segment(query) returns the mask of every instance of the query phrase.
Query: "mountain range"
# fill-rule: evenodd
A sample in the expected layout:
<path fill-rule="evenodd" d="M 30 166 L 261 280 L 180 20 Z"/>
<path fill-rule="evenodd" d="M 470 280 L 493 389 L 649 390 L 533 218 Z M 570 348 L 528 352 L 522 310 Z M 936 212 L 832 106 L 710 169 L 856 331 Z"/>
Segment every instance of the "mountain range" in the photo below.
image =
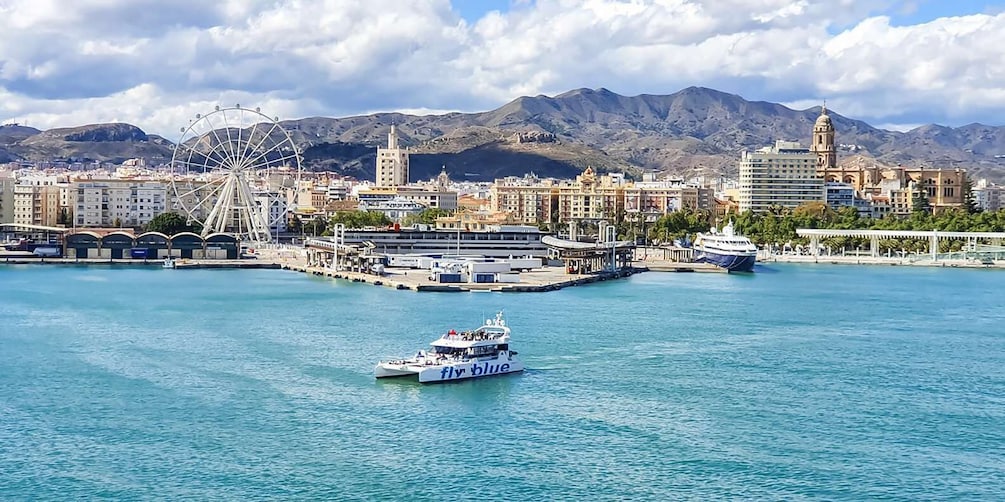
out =
<path fill-rule="evenodd" d="M 520 97 L 493 111 L 421 116 L 387 113 L 340 118 L 313 117 L 280 122 L 301 148 L 305 169 L 336 171 L 362 179 L 374 179 L 375 147 L 385 145 L 391 124 L 397 127 L 401 145 L 410 148 L 411 179 L 429 179 L 444 167 L 453 179 L 486 180 L 532 172 L 543 177 L 572 177 L 589 165 L 601 171 L 625 171 L 636 174 L 647 169 L 680 175 L 733 176 L 740 152 L 767 146 L 779 139 L 808 143 L 820 107 L 797 111 L 776 103 L 746 100 L 740 96 L 700 87 L 690 87 L 669 95 L 622 96 L 606 89 L 578 89 L 554 96 Z M 974 176 L 1000 181 L 1005 178 L 1005 127 L 972 124 L 960 127 L 927 125 L 905 132 L 880 129 L 829 110 L 840 146 L 839 162 L 965 168 Z M 171 162 L 172 142 L 128 124 L 97 124 L 44 131 L 17 125 L 0 126 L 0 161 L 68 159 L 114 161 L 142 157 L 154 164 Z"/>

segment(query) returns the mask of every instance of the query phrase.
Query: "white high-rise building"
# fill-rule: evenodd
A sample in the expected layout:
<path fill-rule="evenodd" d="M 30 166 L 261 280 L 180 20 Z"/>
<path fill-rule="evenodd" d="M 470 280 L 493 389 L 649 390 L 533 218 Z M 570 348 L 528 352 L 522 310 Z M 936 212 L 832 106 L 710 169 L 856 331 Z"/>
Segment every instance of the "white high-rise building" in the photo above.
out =
<path fill-rule="evenodd" d="M 388 148 L 377 147 L 376 172 L 376 187 L 394 187 L 408 184 L 409 175 L 409 155 L 407 150 L 399 147 L 396 127 L 392 124 L 388 136 Z"/>
<path fill-rule="evenodd" d="M 777 141 L 774 146 L 760 149 L 754 152 L 743 152 L 739 165 L 739 208 L 741 212 L 748 211 L 763 212 L 774 206 L 794 208 L 804 203 L 817 201 L 826 202 L 826 192 L 823 178 L 817 173 L 818 154 L 807 148 L 801 147 L 798 142 Z"/>

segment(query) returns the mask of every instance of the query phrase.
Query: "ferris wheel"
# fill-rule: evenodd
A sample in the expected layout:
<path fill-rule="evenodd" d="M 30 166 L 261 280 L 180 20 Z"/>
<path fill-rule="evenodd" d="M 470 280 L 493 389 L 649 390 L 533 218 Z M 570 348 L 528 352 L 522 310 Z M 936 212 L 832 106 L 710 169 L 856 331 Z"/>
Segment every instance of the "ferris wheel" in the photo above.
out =
<path fill-rule="evenodd" d="M 203 237 L 213 233 L 230 233 L 245 241 L 268 242 L 286 228 L 287 213 L 293 208 L 302 170 L 300 153 L 288 132 L 279 123 L 277 118 L 269 118 L 257 108 L 253 110 L 237 106 L 224 108 L 219 107 L 205 115 L 197 114 L 187 127 L 181 128 L 182 135 L 175 146 L 171 164 L 175 207 L 190 223 L 198 223 Z"/>

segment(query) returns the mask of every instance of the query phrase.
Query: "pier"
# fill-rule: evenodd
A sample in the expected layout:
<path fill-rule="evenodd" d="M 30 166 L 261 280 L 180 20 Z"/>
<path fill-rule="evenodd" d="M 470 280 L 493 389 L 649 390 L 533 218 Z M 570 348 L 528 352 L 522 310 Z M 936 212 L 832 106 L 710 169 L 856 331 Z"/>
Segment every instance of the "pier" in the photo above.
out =
<path fill-rule="evenodd" d="M 623 270 L 593 274 L 570 274 L 562 267 L 548 267 L 520 273 L 521 283 L 440 283 L 432 281 L 428 271 L 420 270 L 389 270 L 381 275 L 356 271 L 335 270 L 328 267 L 309 266 L 304 262 L 282 264 L 281 268 L 318 276 L 388 287 L 395 289 L 423 292 L 542 292 L 559 290 L 564 288 L 626 277 L 647 270 L 643 268 L 630 267 Z"/>

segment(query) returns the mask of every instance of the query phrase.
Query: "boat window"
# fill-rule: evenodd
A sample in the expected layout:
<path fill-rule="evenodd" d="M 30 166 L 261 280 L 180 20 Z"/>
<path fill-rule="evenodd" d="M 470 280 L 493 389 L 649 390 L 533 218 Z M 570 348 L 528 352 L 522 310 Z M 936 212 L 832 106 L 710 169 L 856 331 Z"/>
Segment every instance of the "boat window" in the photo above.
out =
<path fill-rule="evenodd" d="M 498 351 L 497 346 L 479 346 L 477 347 L 472 347 L 470 354 L 474 356 L 479 357 L 490 355 L 495 355 Z"/>

